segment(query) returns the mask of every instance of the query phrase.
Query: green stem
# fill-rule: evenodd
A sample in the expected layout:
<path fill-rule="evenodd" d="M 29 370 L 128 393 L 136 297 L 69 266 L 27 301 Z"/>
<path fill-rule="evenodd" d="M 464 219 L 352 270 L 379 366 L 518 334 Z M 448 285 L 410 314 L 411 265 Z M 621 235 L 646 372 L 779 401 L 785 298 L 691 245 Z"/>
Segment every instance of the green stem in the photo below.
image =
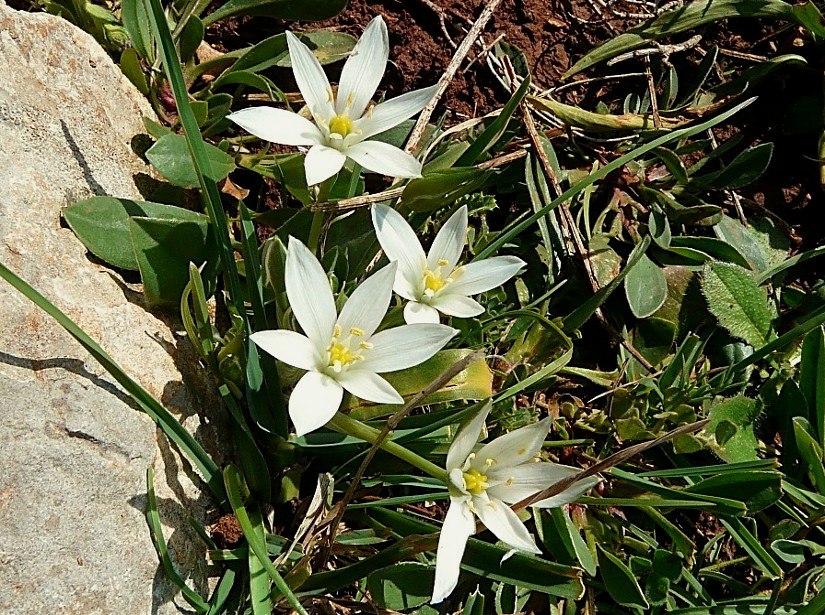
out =
<path fill-rule="evenodd" d="M 307 246 L 310 251 L 317 254 L 321 233 L 324 225 L 325 215 L 323 211 L 317 211 L 313 213 L 312 221 Z"/>
<path fill-rule="evenodd" d="M 380 445 L 381 449 L 404 461 L 446 484 L 449 484 L 449 478 L 445 470 L 414 452 L 399 444 L 385 439 Z M 380 431 L 344 414 L 337 412 L 327 424 L 327 426 L 340 433 L 360 439 L 370 443 L 376 442 L 381 432 Z"/>

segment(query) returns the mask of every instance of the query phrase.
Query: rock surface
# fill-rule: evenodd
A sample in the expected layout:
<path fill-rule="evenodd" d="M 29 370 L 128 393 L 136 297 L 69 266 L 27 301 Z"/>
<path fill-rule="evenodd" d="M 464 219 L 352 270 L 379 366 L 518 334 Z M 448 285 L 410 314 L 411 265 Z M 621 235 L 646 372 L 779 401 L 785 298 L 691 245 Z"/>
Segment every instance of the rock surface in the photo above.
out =
<path fill-rule="evenodd" d="M 204 594 L 208 584 L 204 547 L 185 521 L 189 512 L 203 521 L 213 506 L 189 467 L 176 456 L 149 418 L 136 409 L 99 366 L 65 331 L 0 279 L 0 417 L 0 614 L 60 613 L 64 615 L 175 613 L 175 591 L 159 568 L 144 517 L 147 467 L 154 466 L 162 520 L 179 573 Z M 208 416 L 216 412 L 216 400 L 183 341 L 168 323 L 143 309 L 140 295 L 114 273 L 89 258 L 83 246 L 60 222 L 60 208 L 86 197 L 103 194 L 140 199 L 134 178 L 148 169 L 129 147 L 134 135 L 143 132 L 141 117 L 153 111 L 91 37 L 58 17 L 13 11 L 0 0 L 0 231 L 0 260 L 63 310 L 97 341 L 130 373 L 192 429 L 210 452 L 216 451 L 216 428 Z"/>

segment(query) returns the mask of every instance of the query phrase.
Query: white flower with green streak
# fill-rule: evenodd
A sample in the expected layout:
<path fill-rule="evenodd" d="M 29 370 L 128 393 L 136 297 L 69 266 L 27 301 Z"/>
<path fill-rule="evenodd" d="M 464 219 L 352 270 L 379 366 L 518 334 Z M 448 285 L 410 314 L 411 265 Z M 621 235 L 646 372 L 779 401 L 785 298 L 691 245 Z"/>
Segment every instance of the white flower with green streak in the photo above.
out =
<path fill-rule="evenodd" d="M 460 266 L 458 263 L 465 245 L 468 226 L 468 211 L 466 205 L 460 208 L 442 225 L 426 255 L 414 231 L 401 214 L 386 205 L 374 205 L 372 211 L 373 223 L 379 243 L 390 261 L 398 261 L 398 267 L 394 287 L 396 293 L 409 301 L 403 312 L 407 323 L 428 322 L 439 323 L 439 312 L 449 316 L 465 318 L 476 316 L 484 312 L 484 307 L 470 297 L 501 285 L 518 273 L 525 264 L 520 258 L 513 256 L 498 256 Z"/>
<path fill-rule="evenodd" d="M 286 35 L 294 76 L 313 121 L 287 110 L 264 106 L 249 108 L 230 114 L 228 118 L 252 134 L 266 141 L 289 146 L 310 147 L 304 162 L 307 185 L 315 185 L 335 175 L 344 165 L 348 157 L 367 170 L 397 178 L 420 177 L 422 164 L 411 155 L 396 147 L 370 138 L 396 126 L 421 111 L 435 93 L 436 86 L 413 91 L 376 105 L 371 102 L 386 68 L 389 51 L 387 27 L 379 15 L 370 22 L 344 65 L 338 89 L 335 95 L 318 60 L 305 44 L 287 30 Z"/>
<path fill-rule="evenodd" d="M 491 407 L 489 402 L 479 414 L 458 432 L 449 449 L 446 466 L 449 476 L 450 504 L 440 535 L 437 550 L 436 571 L 432 602 L 439 603 L 451 593 L 457 584 L 460 566 L 467 540 L 476 530 L 475 515 L 500 540 L 512 549 L 535 553 L 541 552 L 526 527 L 509 505 L 536 494 L 579 470 L 575 468 L 552 463 L 534 461 L 551 426 L 549 418 L 498 437 L 474 453 L 473 449 L 478 441 Z M 597 483 L 599 479 L 591 478 L 579 482 L 560 494 L 532 505 L 541 508 L 553 508 L 572 502 Z"/>
<path fill-rule="evenodd" d="M 290 236 L 285 268 L 286 293 L 295 318 L 305 334 L 285 329 L 261 331 L 250 336 L 256 345 L 282 362 L 307 371 L 298 382 L 289 398 L 289 413 L 299 436 L 323 426 L 334 416 L 341 403 L 344 390 L 359 398 L 376 403 L 403 404 L 403 397 L 379 374 L 401 370 L 420 364 L 435 355 L 455 335 L 456 330 L 448 326 L 431 324 L 405 325 L 376 332 L 389 307 L 396 264 L 392 263 L 375 273 L 354 290 L 339 314 L 328 278 L 321 264 L 302 242 Z"/>

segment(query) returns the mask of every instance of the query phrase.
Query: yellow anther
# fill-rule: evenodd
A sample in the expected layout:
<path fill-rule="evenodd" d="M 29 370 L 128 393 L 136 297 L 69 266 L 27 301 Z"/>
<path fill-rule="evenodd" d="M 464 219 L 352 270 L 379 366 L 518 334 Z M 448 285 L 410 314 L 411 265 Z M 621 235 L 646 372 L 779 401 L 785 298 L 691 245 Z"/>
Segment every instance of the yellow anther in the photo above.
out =
<path fill-rule="evenodd" d="M 339 134 L 342 138 L 352 133 L 354 128 L 353 123 L 348 115 L 337 115 L 331 119 L 329 123 L 329 129 L 331 134 Z"/>
<path fill-rule="evenodd" d="M 447 260 L 442 258 L 437 261 L 437 263 L 439 267 L 443 267 L 447 265 L 450 262 Z"/>
<path fill-rule="evenodd" d="M 491 467 L 495 462 L 496 461 L 492 458 L 488 458 L 485 462 L 486 467 Z"/>
<path fill-rule="evenodd" d="M 360 342 L 359 345 L 359 349 L 365 350 L 369 350 L 373 348 L 375 346 L 371 343 L 367 342 Z"/>
<path fill-rule="evenodd" d="M 356 327 L 352 327 L 348 330 L 350 334 L 355 336 L 359 336 L 359 337 L 364 335 L 364 331 L 361 329 Z"/>
<path fill-rule="evenodd" d="M 474 495 L 480 495 L 486 491 L 489 486 L 487 482 L 487 476 L 475 469 L 471 469 L 463 473 L 463 477 L 467 491 Z"/>
<path fill-rule="evenodd" d="M 340 337 L 342 333 L 342 328 L 337 324 L 334 326 L 333 339 Z"/>
<path fill-rule="evenodd" d="M 430 290 L 429 294 L 434 294 L 443 288 L 446 282 L 442 277 L 442 276 L 439 270 L 433 271 L 428 269 L 424 269 L 424 282 L 425 292 Z"/>

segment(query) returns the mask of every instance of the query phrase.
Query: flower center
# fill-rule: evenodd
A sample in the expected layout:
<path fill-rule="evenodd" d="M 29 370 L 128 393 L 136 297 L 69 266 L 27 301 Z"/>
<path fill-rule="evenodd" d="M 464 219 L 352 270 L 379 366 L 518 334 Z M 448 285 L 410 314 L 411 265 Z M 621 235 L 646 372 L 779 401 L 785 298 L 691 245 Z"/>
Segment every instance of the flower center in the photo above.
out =
<path fill-rule="evenodd" d="M 329 129 L 331 134 L 336 134 L 343 138 L 353 132 L 354 128 L 353 122 L 351 120 L 348 115 L 337 115 L 329 121 Z"/>
<path fill-rule="evenodd" d="M 438 266 L 433 270 L 429 269 L 425 269 L 423 273 L 424 280 L 424 294 L 426 298 L 432 298 L 442 289 L 454 279 L 449 276 L 445 277 L 441 269 L 449 263 L 444 259 L 438 260 Z"/>
<path fill-rule="evenodd" d="M 487 476 L 475 469 L 471 469 L 463 473 L 466 489 L 473 495 L 480 495 L 488 489 Z"/>
<path fill-rule="evenodd" d="M 350 328 L 346 338 L 341 338 L 343 332 L 340 326 L 336 324 L 333 336 L 327 348 L 328 360 L 328 366 L 333 372 L 338 373 L 342 372 L 348 366 L 359 361 L 363 360 L 362 351 L 372 348 L 372 344 L 364 341 L 357 341 L 357 338 L 364 337 L 364 331 L 355 327 Z"/>

